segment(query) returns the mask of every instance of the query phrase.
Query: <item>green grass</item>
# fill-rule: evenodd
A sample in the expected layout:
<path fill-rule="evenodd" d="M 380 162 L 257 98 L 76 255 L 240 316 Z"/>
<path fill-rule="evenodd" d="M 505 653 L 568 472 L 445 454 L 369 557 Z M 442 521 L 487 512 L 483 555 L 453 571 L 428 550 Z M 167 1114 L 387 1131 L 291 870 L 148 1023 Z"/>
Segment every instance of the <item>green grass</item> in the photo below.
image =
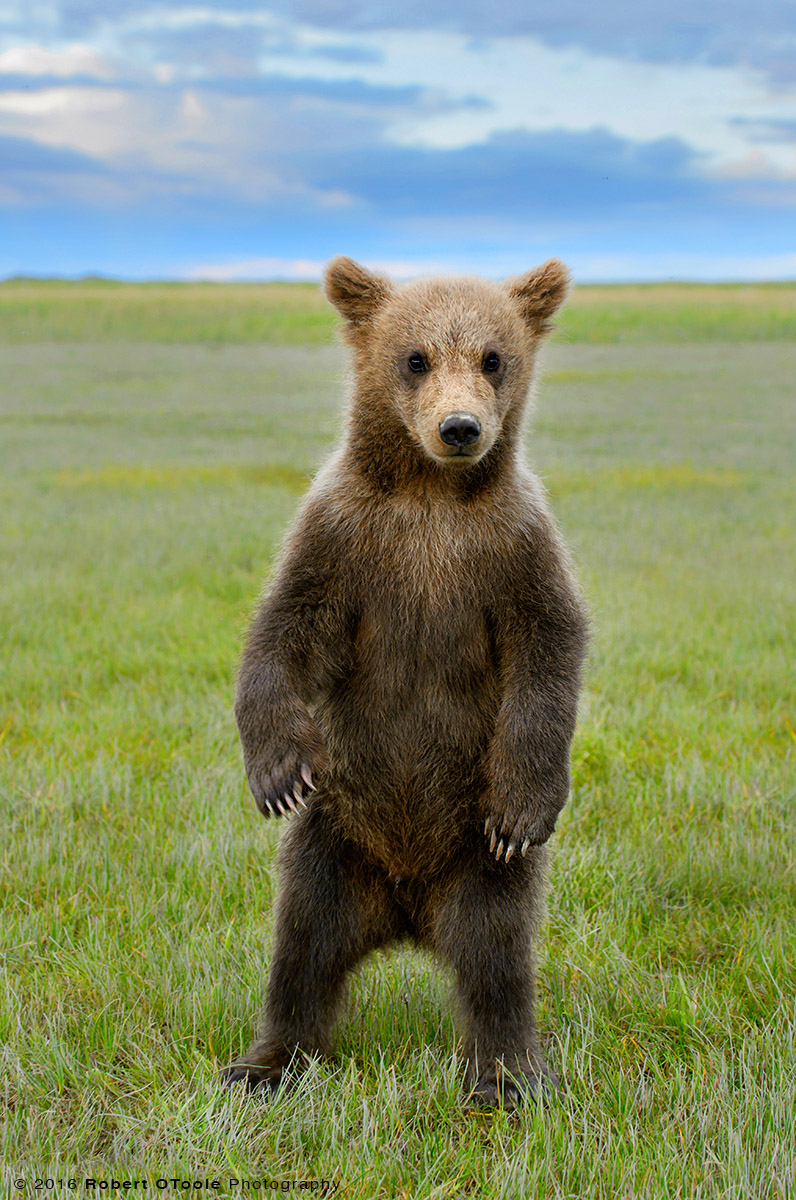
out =
<path fill-rule="evenodd" d="M 276 834 L 247 796 L 231 710 L 235 666 L 247 615 L 299 495 L 338 432 L 344 357 L 334 345 L 198 345 L 194 291 L 175 289 L 168 314 L 184 345 L 153 338 L 151 313 L 94 310 L 88 345 L 76 338 L 78 312 L 39 316 L 49 340 L 3 346 L 0 392 L 1 622 L 0 797 L 3 803 L 0 1045 L 4 1115 L 0 1153 L 9 1176 L 290 1180 L 334 1178 L 343 1197 L 770 1198 L 793 1196 L 796 1161 L 796 897 L 794 791 L 796 729 L 793 393 L 796 347 L 785 340 L 552 346 L 528 445 L 574 551 L 595 613 L 594 641 L 574 758 L 574 791 L 556 835 L 547 924 L 540 950 L 540 1022 L 567 1091 L 546 1109 L 494 1115 L 464 1111 L 448 978 L 421 955 L 404 950 L 373 958 L 354 979 L 334 1065 L 316 1065 L 293 1093 L 268 1106 L 219 1091 L 215 1073 L 250 1040 L 267 967 Z M 642 328 L 648 289 L 610 290 L 589 308 L 594 329 L 611 329 L 629 308 Z M 747 332 L 765 311 L 793 295 L 786 289 L 728 289 Z M 703 335 L 726 317 L 722 288 L 699 292 Z M 2 288 L 9 323 L 29 321 L 29 284 Z M 220 329 L 245 289 L 206 288 L 216 297 L 207 328 Z M 670 291 L 664 330 L 674 330 L 696 288 Z"/>
<path fill-rule="evenodd" d="M 23 278 L 0 283 L 0 344 L 31 344 L 45 341 L 66 342 L 142 341 L 168 344 L 201 342 L 207 344 L 250 343 L 311 344 L 329 343 L 337 319 L 315 284 L 121 283 L 109 280 L 43 281 Z M 557 341 L 593 343 L 796 340 L 796 283 L 749 285 L 654 284 L 577 287 L 559 321 Z"/>
<path fill-rule="evenodd" d="M 328 340 L 334 325 L 333 312 L 316 285 L 303 284 L 228 285 L 167 283 L 131 284 L 94 280 L 67 282 L 53 281 L 45 282 L 21 280 L 0 283 L 0 343 L 21 343 L 46 341 L 87 342 L 126 340 L 169 343 L 316 343 Z"/>

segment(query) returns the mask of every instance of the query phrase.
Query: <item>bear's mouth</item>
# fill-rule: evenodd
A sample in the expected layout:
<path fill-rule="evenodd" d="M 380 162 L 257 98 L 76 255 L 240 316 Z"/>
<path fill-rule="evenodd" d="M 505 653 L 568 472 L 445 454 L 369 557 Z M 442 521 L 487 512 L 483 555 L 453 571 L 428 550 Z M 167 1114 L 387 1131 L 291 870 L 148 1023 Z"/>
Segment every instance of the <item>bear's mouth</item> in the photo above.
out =
<path fill-rule="evenodd" d="M 466 447 L 462 446 L 448 451 L 441 455 L 435 455 L 438 461 L 445 463 L 446 462 L 466 460 L 471 462 L 476 460 L 483 456 L 484 451 L 483 447 Z"/>

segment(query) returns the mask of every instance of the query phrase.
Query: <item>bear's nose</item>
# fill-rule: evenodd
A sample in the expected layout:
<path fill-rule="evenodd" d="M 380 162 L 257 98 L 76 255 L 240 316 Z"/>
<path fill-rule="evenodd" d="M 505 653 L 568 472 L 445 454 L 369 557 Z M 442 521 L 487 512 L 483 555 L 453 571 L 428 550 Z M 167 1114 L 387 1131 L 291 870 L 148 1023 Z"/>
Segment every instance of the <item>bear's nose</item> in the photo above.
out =
<path fill-rule="evenodd" d="M 482 433 L 480 423 L 475 416 L 465 413 L 455 413 L 447 416 L 439 425 L 439 433 L 443 442 L 453 446 L 462 447 L 476 442 Z"/>

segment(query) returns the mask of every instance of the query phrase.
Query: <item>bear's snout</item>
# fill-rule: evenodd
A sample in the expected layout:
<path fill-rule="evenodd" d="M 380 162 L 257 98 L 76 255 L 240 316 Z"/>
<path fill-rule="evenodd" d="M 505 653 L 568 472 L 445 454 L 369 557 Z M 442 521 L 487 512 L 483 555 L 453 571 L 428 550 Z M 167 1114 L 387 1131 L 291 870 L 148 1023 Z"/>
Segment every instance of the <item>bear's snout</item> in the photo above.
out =
<path fill-rule="evenodd" d="M 447 415 L 439 425 L 439 434 L 442 441 L 449 445 L 459 448 L 474 444 L 481 437 L 481 425 L 479 421 L 474 415 L 466 413 L 455 413 Z"/>

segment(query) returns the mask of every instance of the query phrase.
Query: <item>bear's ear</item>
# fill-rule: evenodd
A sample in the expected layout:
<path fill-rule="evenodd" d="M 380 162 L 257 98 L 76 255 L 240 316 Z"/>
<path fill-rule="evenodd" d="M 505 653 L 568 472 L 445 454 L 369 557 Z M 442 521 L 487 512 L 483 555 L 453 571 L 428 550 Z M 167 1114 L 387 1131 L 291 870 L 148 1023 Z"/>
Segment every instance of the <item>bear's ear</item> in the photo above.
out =
<path fill-rule="evenodd" d="M 324 279 L 326 296 L 348 322 L 358 326 L 367 320 L 391 293 L 392 287 L 389 280 L 385 277 L 372 273 L 349 257 L 340 255 L 331 260 L 326 268 Z"/>
<path fill-rule="evenodd" d="M 512 277 L 504 282 L 511 296 L 518 302 L 524 318 L 534 332 L 541 334 L 552 328 L 548 320 L 563 302 L 569 288 L 570 276 L 568 268 L 560 260 L 552 258 L 537 268 L 523 275 Z"/>

